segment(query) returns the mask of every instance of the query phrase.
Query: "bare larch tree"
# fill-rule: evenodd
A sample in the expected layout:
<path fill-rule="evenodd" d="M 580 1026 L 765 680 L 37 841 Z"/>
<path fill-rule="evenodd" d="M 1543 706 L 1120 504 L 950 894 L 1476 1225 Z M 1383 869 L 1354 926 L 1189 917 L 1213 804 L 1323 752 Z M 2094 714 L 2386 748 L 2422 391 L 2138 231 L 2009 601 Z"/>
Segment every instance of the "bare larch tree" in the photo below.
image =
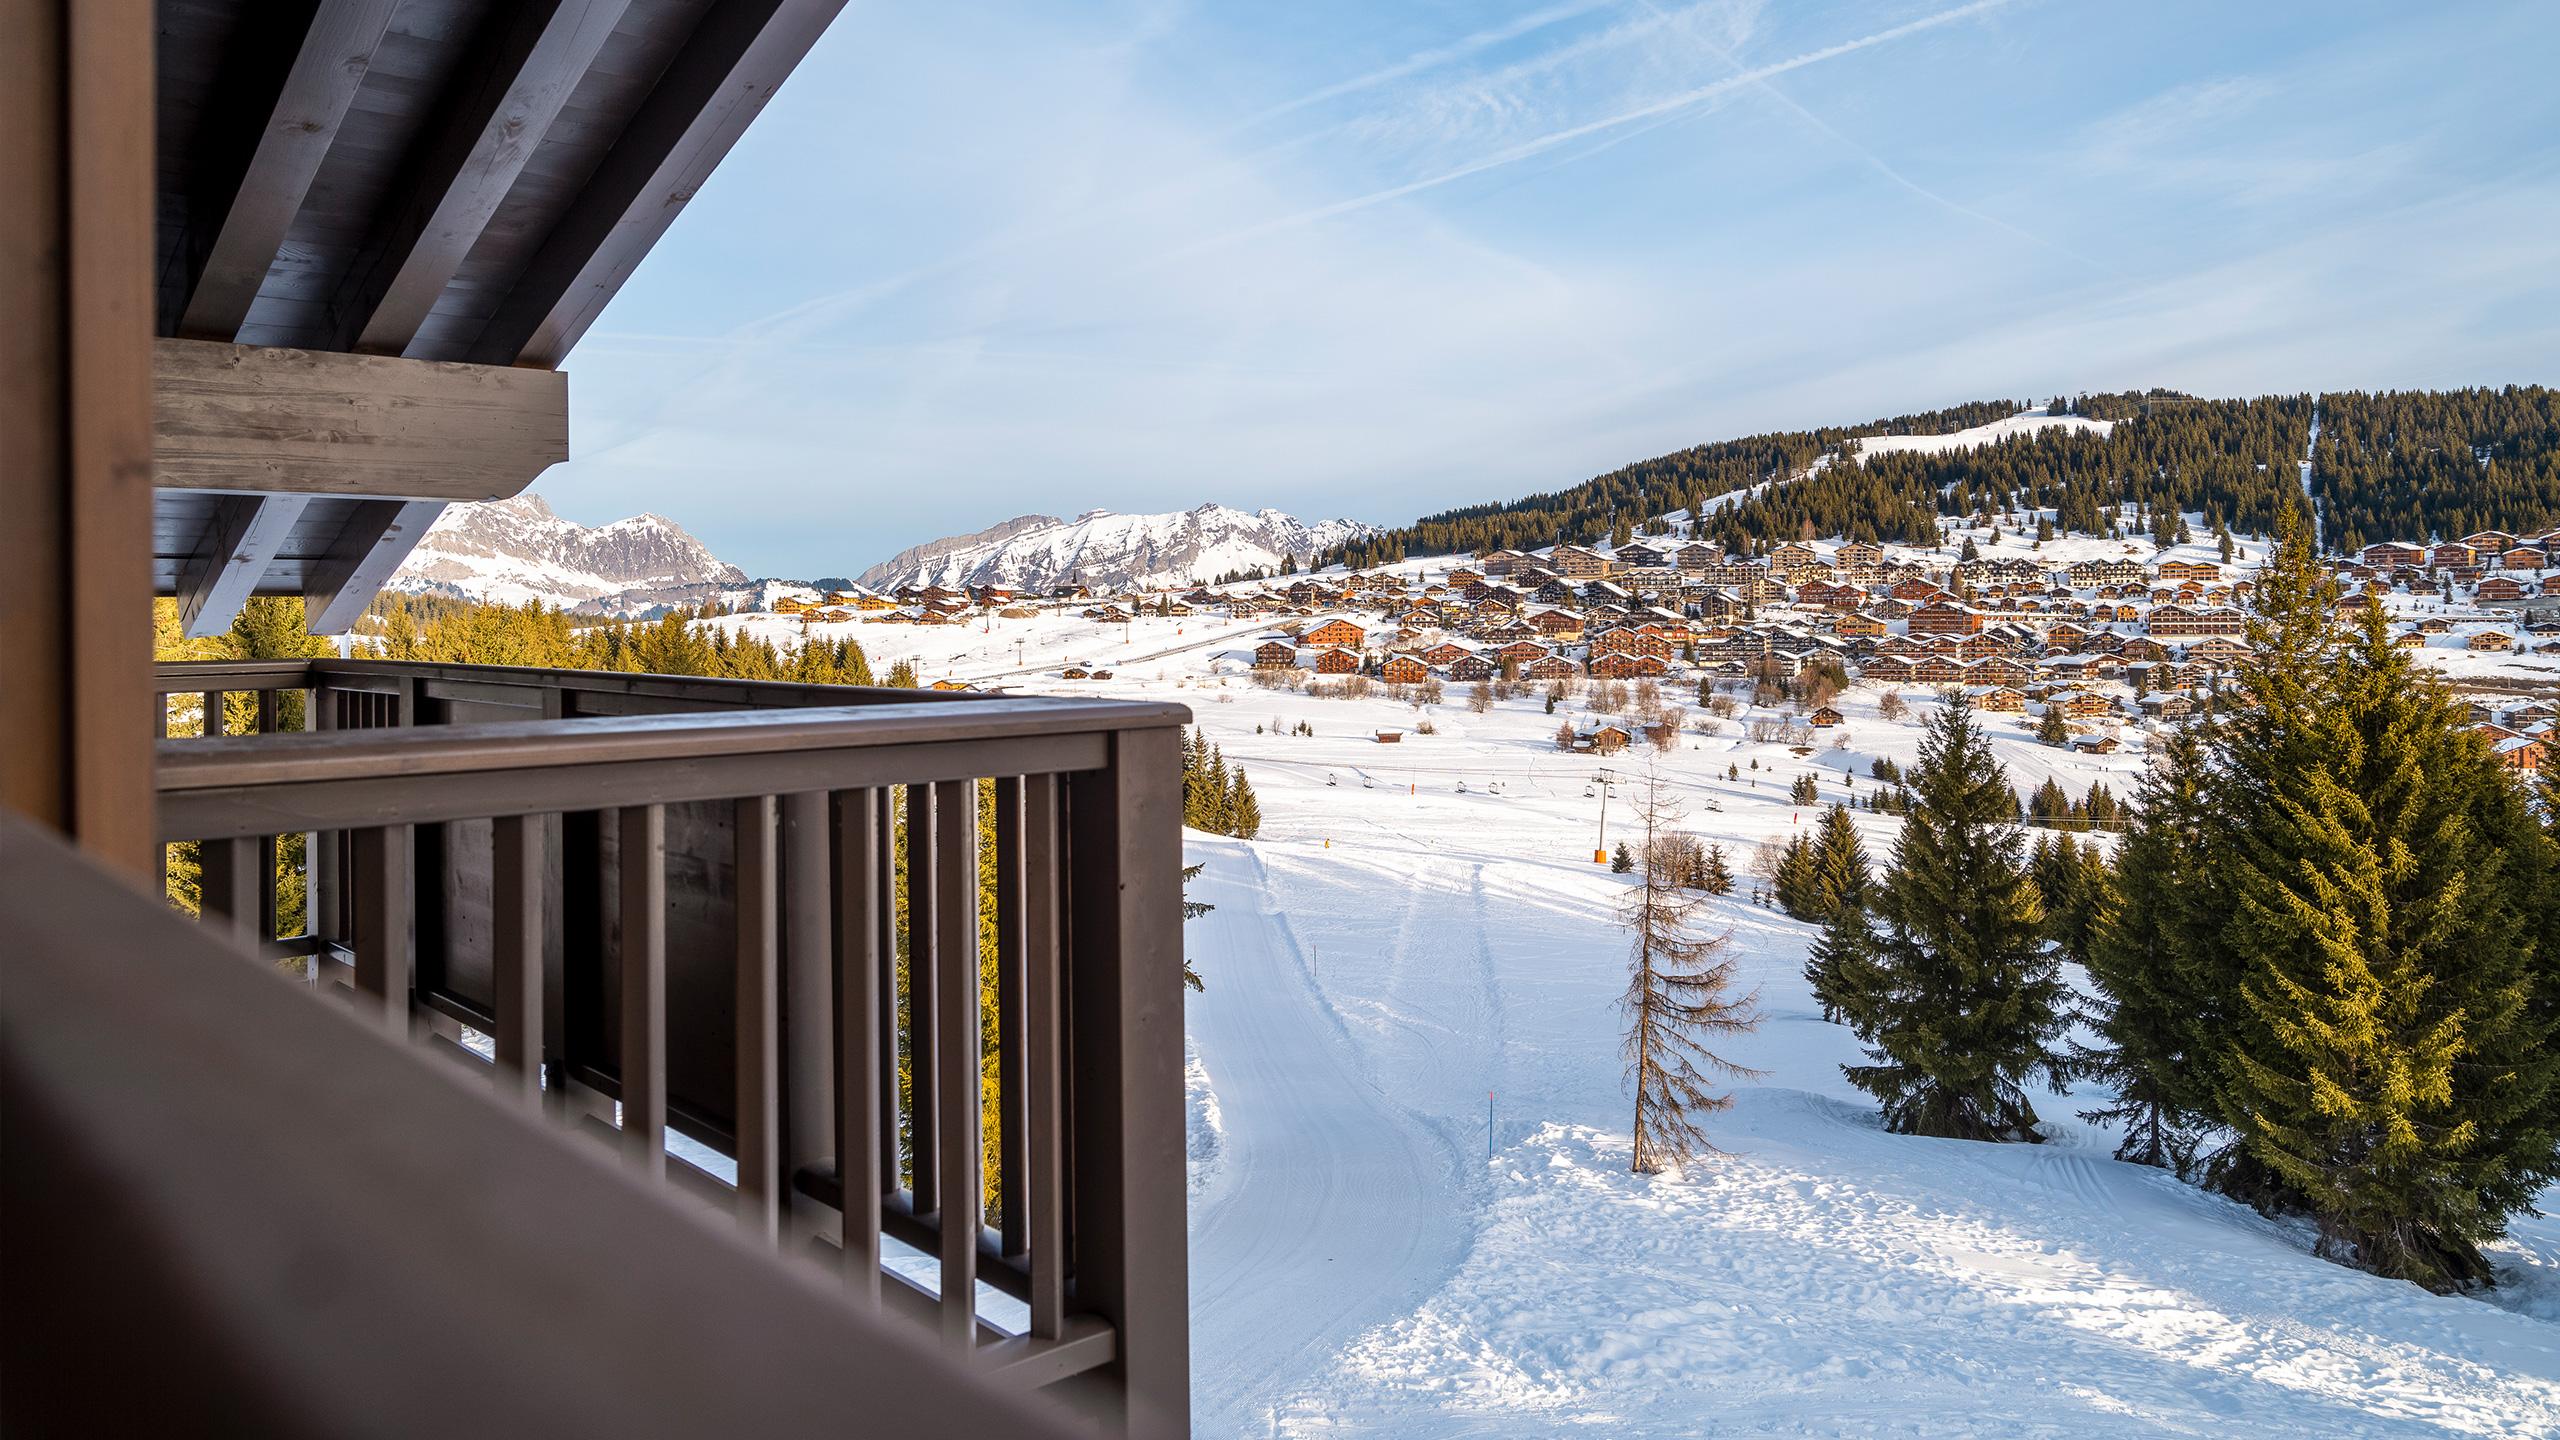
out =
<path fill-rule="evenodd" d="M 1716 1055 L 1710 1044 L 1758 1027 L 1757 992 L 1738 995 L 1729 934 L 1703 935 L 1701 920 L 1711 897 L 1691 885 L 1696 878 L 1686 837 L 1675 830 L 1681 811 L 1649 766 L 1638 807 L 1642 842 L 1640 876 L 1623 901 L 1623 920 L 1631 934 L 1630 983 L 1620 1004 L 1628 1026 L 1624 1049 L 1635 1106 L 1632 1171 L 1655 1173 L 1716 1148 L 1706 1140 L 1704 1118 L 1730 1107 L 1733 1097 L 1710 1088 L 1713 1081 L 1757 1078 L 1760 1073 Z"/>

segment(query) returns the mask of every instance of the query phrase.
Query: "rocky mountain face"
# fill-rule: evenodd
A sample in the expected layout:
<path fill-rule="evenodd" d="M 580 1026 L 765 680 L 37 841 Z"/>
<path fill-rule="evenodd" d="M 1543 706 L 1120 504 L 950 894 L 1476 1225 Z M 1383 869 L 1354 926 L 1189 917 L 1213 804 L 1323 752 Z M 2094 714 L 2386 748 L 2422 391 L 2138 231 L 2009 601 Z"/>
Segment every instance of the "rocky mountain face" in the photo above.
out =
<path fill-rule="evenodd" d="M 583 613 L 642 614 L 670 605 L 701 603 L 749 582 L 746 573 L 717 559 L 701 541 L 667 518 L 648 513 L 593 528 L 559 518 L 540 497 L 528 494 L 497 502 L 456 504 L 448 508 L 386 587 L 395 591 L 434 593 L 497 603 L 521 604 L 534 599 Z"/>
<path fill-rule="evenodd" d="M 1022 516 L 981 532 L 917 546 L 875 566 L 859 577 L 863 585 L 883 590 L 909 584 L 954 587 L 988 584 L 1035 590 L 1072 582 L 1107 587 L 1211 583 L 1226 575 L 1255 571 L 1276 573 L 1286 559 L 1303 568 L 1317 552 L 1376 533 L 1375 527 L 1349 520 L 1307 522 L 1275 510 L 1244 511 L 1208 503 L 1190 511 L 1135 515 L 1091 511 L 1071 521 L 1045 516 Z"/>

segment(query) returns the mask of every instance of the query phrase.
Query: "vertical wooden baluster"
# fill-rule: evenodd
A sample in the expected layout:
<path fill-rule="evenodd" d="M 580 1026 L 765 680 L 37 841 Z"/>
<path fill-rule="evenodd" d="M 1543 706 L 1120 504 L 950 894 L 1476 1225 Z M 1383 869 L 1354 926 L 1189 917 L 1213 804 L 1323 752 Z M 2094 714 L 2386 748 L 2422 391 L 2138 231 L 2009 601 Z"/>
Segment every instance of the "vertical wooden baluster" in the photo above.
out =
<path fill-rule="evenodd" d="M 199 917 L 208 927 L 238 946 L 254 953 L 261 939 L 256 925 L 260 909 L 258 877 L 258 842 L 249 837 L 204 840 L 199 843 Z"/>
<path fill-rule="evenodd" d="M 412 953 L 411 825 L 394 825 L 356 830 L 353 836 L 352 893 L 355 984 L 360 1012 L 367 1012 L 389 1034 L 406 1040 L 411 1030 Z"/>
<path fill-rule="evenodd" d="M 1188 1258 L 1183 1246 L 1157 1240 L 1182 1234 L 1185 1220 L 1180 883 L 1180 733 L 1168 727 L 1116 732 L 1107 770 L 1076 773 L 1068 800 L 1067 955 L 1074 1287 L 1078 1304 L 1111 1322 L 1120 1336 L 1112 1366 L 1126 1410 L 1120 1425 L 1133 1440 L 1189 1434 Z"/>
<path fill-rule="evenodd" d="M 776 841 L 777 811 L 773 797 L 745 797 L 735 803 L 736 1025 L 736 1112 L 737 1212 L 744 1231 L 767 1244 L 777 1243 L 780 1234 L 779 1093 L 779 993 Z"/>
<path fill-rule="evenodd" d="M 939 1148 L 937 1142 L 935 1093 L 938 1080 L 935 993 L 939 981 L 934 915 L 938 900 L 936 828 L 937 818 L 931 784 L 906 785 L 905 857 L 907 866 L 906 915 L 907 979 L 903 998 L 907 1041 L 908 1102 L 905 1113 L 909 1144 L 908 1178 L 914 1210 L 921 1216 L 939 1209 Z"/>
<path fill-rule="evenodd" d="M 1025 777 L 1021 817 L 1024 843 L 1021 910 L 1023 922 L 1023 1092 L 1019 1113 L 1024 1123 L 1024 1238 L 1031 1265 L 1030 1334 L 1036 1339 L 1056 1339 L 1062 1330 L 1067 1261 L 1062 1167 L 1064 1070 L 1061 1051 L 1061 1000 L 1059 953 L 1059 847 L 1058 780 L 1053 774 Z"/>
<path fill-rule="evenodd" d="M 169 737 L 170 719 L 170 703 L 173 697 L 167 692 L 157 694 L 156 738 L 165 739 Z"/>
<path fill-rule="evenodd" d="M 307 929 L 312 938 L 313 950 L 308 978 L 316 987 L 325 980 L 331 955 L 331 942 L 343 940 L 348 933 L 344 917 L 345 832 L 315 832 L 306 836 L 307 895 Z M 306 722 L 313 730 L 331 732 L 342 728 L 342 691 L 316 686 L 311 693 Z"/>
<path fill-rule="evenodd" d="M 875 1080 L 878 1097 L 877 1159 L 880 1169 L 880 1190 L 883 1197 L 895 1192 L 901 1183 L 898 1011 L 900 1000 L 896 971 L 899 937 L 896 893 L 898 786 L 881 786 L 871 792 L 876 805 L 875 943 L 877 960 L 876 982 L 878 990 Z"/>
<path fill-rule="evenodd" d="M 224 691 L 208 690 L 201 694 L 201 705 L 200 738 L 218 737 L 224 733 L 223 710 Z"/>
<path fill-rule="evenodd" d="M 665 1077 L 665 820 L 663 806 L 652 804 L 619 810 L 620 908 L 620 1053 L 622 1126 L 625 1155 L 634 1169 L 651 1180 L 664 1177 Z"/>
<path fill-rule="evenodd" d="M 277 911 L 278 870 L 280 847 L 278 836 L 263 835 L 257 838 L 257 939 L 261 943 L 278 938 L 282 932 Z M 281 722 L 280 696 L 273 688 L 256 691 L 255 734 L 266 735 L 276 733 Z"/>
<path fill-rule="evenodd" d="M 997 1021 L 998 1155 L 997 1200 L 1000 1222 L 1000 1253 L 1011 1259 L 1024 1255 L 1023 1170 L 1025 1153 L 1023 1040 L 1022 1027 L 1024 943 L 1023 874 L 1025 859 L 1022 776 L 995 779 L 995 884 L 997 955 Z"/>
<path fill-rule="evenodd" d="M 492 927 L 496 1086 L 500 1094 L 529 1108 L 539 1108 L 541 1092 L 543 1042 L 544 830 L 539 816 L 498 816 L 493 822 Z"/>
<path fill-rule="evenodd" d="M 939 1219 L 942 1336 L 947 1346 L 966 1353 L 976 1342 L 976 1268 L 981 1220 L 981 1048 L 979 970 L 977 783 L 971 779 L 935 783 L 936 1057 L 938 1068 L 934 1125 L 940 1150 Z"/>
<path fill-rule="evenodd" d="M 863 1308 L 877 1308 L 880 1298 L 882 1161 L 880 1135 L 882 929 L 878 910 L 887 895 L 879 883 L 880 850 L 883 846 L 880 799 L 887 791 L 859 790 L 837 796 L 835 858 L 838 905 L 836 955 L 842 1059 L 838 1074 L 836 1151 L 841 1192 L 843 1265 L 847 1290 Z"/>
<path fill-rule="evenodd" d="M 788 1207 L 788 1177 L 825 1161 L 835 1150 L 835 1002 L 831 964 L 834 889 L 829 864 L 829 797 L 823 790 L 787 795 L 780 800 L 781 956 L 779 1015 L 779 1133 L 775 1155 L 778 1192 Z"/>

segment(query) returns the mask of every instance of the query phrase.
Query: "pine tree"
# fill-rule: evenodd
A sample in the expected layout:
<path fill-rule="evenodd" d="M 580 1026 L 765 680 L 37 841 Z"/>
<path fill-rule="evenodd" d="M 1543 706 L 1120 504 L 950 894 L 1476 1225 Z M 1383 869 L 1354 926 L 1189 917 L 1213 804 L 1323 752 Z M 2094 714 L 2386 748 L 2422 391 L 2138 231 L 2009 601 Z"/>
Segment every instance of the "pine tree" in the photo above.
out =
<path fill-rule="evenodd" d="M 1799 775 L 1792 783 L 1790 790 L 1791 803 L 1802 806 L 1818 805 L 1821 799 L 1818 782 L 1811 774 Z"/>
<path fill-rule="evenodd" d="M 1888 979 L 1880 966 L 1873 922 L 1863 907 L 1843 907 L 1831 916 L 1809 954 L 1804 974 L 1825 1021 L 1848 1023 L 1854 1028 L 1873 1015 Z"/>
<path fill-rule="evenodd" d="M 1613 853 L 1610 868 L 1613 873 L 1624 874 L 1633 872 L 1635 865 L 1634 857 L 1627 843 L 1622 841 Z"/>
<path fill-rule="evenodd" d="M 1651 1174 L 1714 1149 L 1705 1136 L 1704 1117 L 1730 1108 L 1732 1096 L 1711 1090 L 1712 1081 L 1755 1078 L 1760 1073 L 1732 1063 L 1708 1047 L 1719 1039 L 1752 1031 L 1759 1023 L 1755 994 L 1736 995 L 1736 962 L 1729 953 L 1730 936 L 1699 934 L 1703 900 L 1684 884 L 1689 860 L 1671 832 L 1679 811 L 1655 775 L 1649 775 L 1638 807 L 1645 857 L 1641 878 L 1623 901 L 1623 920 L 1631 935 L 1630 980 L 1620 1006 L 1628 1027 L 1623 1048 L 1634 1102 L 1632 1171 Z"/>
<path fill-rule="evenodd" d="M 1234 785 L 1230 804 L 1229 833 L 1238 838 L 1250 840 L 1258 836 L 1261 820 L 1257 799 L 1242 769 L 1238 767 L 1234 773 Z"/>
<path fill-rule="evenodd" d="M 1814 913 L 1811 918 L 1828 919 L 1844 908 L 1863 912 L 1868 908 L 1873 880 L 1872 868 L 1853 818 L 1845 805 L 1834 804 L 1825 812 L 1812 843 L 1811 858 Z"/>
<path fill-rule="evenodd" d="M 1800 833 L 1791 838 L 1780 852 L 1773 875 L 1775 897 L 1781 909 L 1790 916 L 1801 919 L 1819 918 L 1821 906 L 1816 859 L 1810 839 Z"/>
<path fill-rule="evenodd" d="M 2208 731 L 2188 725 L 2163 736 L 2135 797 L 2133 823 L 2120 844 L 2084 963 L 2097 994 L 2083 1009 L 2097 1043 L 2074 1045 L 2074 1072 L 2106 1085 L 2115 1101 L 2081 1114 L 2085 1120 L 2122 1126 L 2115 1158 L 2189 1173 L 2211 1112 L 2213 1085 L 2203 1041 L 2220 1029 L 2215 1013 L 2224 1002 L 2206 982 L 2221 923 L 2229 908 L 2209 756 Z"/>
<path fill-rule="evenodd" d="M 1182 917 L 1186 922 L 1211 912 L 1217 907 L 1208 903 L 1191 899 L 1188 886 L 1205 868 L 1205 862 L 1183 866 L 1180 873 L 1183 887 Z M 1183 985 L 1195 992 L 1205 992 L 1205 986 L 1192 961 L 1186 953 L 1182 967 Z"/>
<path fill-rule="evenodd" d="M 2070 733 L 2065 715 L 2061 706 L 2055 703 L 2049 703 L 2045 706 L 2037 732 L 2037 739 L 2045 745 L 2060 747 L 2068 746 L 2070 742 Z"/>
<path fill-rule="evenodd" d="M 1726 895 L 1734 889 L 1735 881 L 1726 852 L 1720 844 L 1709 844 L 1705 848 L 1700 861 L 1698 887 L 1712 895 Z"/>
<path fill-rule="evenodd" d="M 2320 742 L 2272 795 L 2235 850 L 2232 943 L 2243 958 L 2239 1001 L 2271 1043 L 2225 1053 L 2217 1109 L 2254 1157 L 2300 1194 L 2319 1226 L 2324 1254 L 2444 1291 L 2493 1278 L 2480 1249 L 2560 1168 L 2560 1058 L 2535 991 L 2542 976 L 2507 845 L 2530 842 L 2521 802 L 2437 681 L 2419 674 L 2391 639 L 2379 607 L 2367 606 L 2360 637 L 2344 649 L 2336 701 L 2303 723 Z"/>
<path fill-rule="evenodd" d="M 1853 1017 L 1871 1063 L 1844 1067 L 1850 1081 L 1881 1100 L 1887 1129 L 1900 1133 L 1991 1140 L 2036 1140 L 2037 1118 L 2023 1087 L 2039 1072 L 2059 1081 L 2063 1069 L 2052 1049 L 2066 1023 L 2066 988 L 2041 941 L 2042 914 L 2023 866 L 2010 789 L 1961 691 L 1929 716 L 1918 762 L 1911 773 L 1912 806 L 1879 894 L 1881 989 Z"/>

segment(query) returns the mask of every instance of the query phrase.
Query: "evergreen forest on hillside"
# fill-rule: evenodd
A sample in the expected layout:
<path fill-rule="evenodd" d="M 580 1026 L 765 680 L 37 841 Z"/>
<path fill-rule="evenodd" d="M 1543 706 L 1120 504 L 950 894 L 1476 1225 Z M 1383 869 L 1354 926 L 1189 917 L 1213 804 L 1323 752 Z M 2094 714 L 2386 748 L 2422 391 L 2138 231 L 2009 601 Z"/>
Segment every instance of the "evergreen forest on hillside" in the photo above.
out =
<path fill-rule="evenodd" d="M 1441 512 L 1321 556 L 1322 563 L 1377 564 L 1417 555 L 1621 540 L 1654 528 L 1654 517 L 1685 508 L 1698 516 L 1695 534 L 1743 555 L 1774 540 L 1816 535 L 1934 545 L 1940 518 L 2048 509 L 2062 531 L 2120 534 L 2125 513 L 2203 514 L 2210 526 L 2265 535 L 2301 494 L 2300 460 L 2311 450 L 2327 548 L 2348 552 L 2379 540 L 2456 536 L 2486 529 L 2533 532 L 2560 521 L 2560 399 L 2542 385 L 2438 392 L 2354 392 L 2215 401 L 2160 390 L 2056 398 L 2056 411 L 2117 422 L 2111 434 L 2052 432 L 1949 453 L 1884 453 L 1853 464 L 1848 449 L 1862 435 L 1953 433 L 2016 412 L 2016 402 L 1981 402 L 1840 429 L 1776 432 L 1709 444 L 1626 466 L 1565 490 Z M 2314 404 L 2322 429 L 2312 451 Z"/>

